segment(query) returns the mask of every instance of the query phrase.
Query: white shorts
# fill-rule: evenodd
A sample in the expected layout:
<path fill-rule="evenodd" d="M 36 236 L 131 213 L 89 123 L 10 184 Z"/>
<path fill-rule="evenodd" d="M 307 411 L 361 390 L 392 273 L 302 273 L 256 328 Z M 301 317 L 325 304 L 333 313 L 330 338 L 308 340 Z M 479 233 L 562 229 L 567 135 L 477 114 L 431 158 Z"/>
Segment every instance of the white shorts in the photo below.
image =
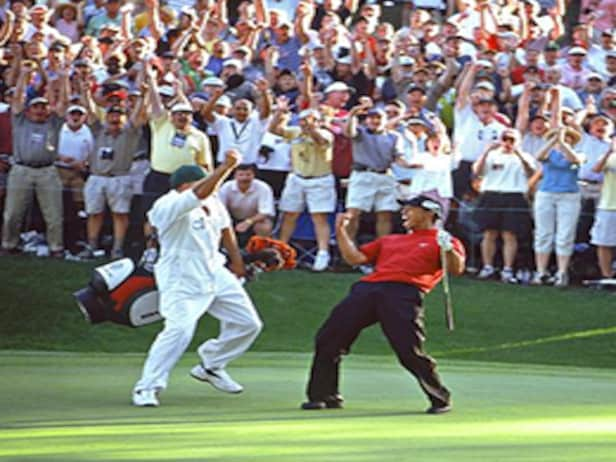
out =
<path fill-rule="evenodd" d="M 94 175 L 90 175 L 85 185 L 84 190 L 85 207 L 88 214 L 99 214 L 104 212 L 105 204 L 108 204 L 112 213 L 125 214 L 129 213 L 133 191 L 132 180 L 130 176 L 125 176 L 109 177 Z"/>
<path fill-rule="evenodd" d="M 396 182 L 392 175 L 372 172 L 363 172 L 353 171 L 350 176 L 346 200 L 346 208 L 352 208 L 359 209 L 365 212 L 376 211 L 376 212 L 387 211 L 395 211 L 399 210 L 399 206 L 396 200 L 397 193 L 396 188 Z"/>
<path fill-rule="evenodd" d="M 595 216 L 595 220 L 590 233 L 591 235 L 591 244 L 604 247 L 612 247 L 616 246 L 616 210 L 609 210 L 597 209 Z"/>
<path fill-rule="evenodd" d="M 335 180 L 333 175 L 330 175 L 308 179 L 302 178 L 292 172 L 287 177 L 282 193 L 279 207 L 280 211 L 302 213 L 307 206 L 309 213 L 333 213 L 336 209 L 336 199 Z"/>

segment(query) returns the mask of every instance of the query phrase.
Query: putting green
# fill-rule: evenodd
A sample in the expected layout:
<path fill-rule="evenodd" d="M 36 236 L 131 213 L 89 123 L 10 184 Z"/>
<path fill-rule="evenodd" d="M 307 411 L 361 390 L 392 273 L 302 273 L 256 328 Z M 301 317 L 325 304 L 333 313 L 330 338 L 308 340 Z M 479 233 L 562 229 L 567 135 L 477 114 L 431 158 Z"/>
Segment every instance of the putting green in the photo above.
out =
<path fill-rule="evenodd" d="M 250 353 L 228 368 L 233 377 L 246 386 L 246 392 L 237 396 L 225 395 L 186 376 L 192 362 L 188 353 L 175 370 L 168 390 L 161 396 L 161 408 L 140 409 L 129 406 L 130 389 L 139 374 L 143 355 L 37 353 L 0 351 L 0 460 L 23 461 L 269 461 L 495 461 L 614 461 L 616 452 L 616 371 L 448 361 L 440 363 L 442 377 L 454 394 L 454 413 L 438 416 L 424 415 L 426 402 L 415 382 L 389 357 L 352 356 L 344 362 L 342 387 L 347 401 L 345 410 L 300 412 L 309 360 L 309 355 Z"/>

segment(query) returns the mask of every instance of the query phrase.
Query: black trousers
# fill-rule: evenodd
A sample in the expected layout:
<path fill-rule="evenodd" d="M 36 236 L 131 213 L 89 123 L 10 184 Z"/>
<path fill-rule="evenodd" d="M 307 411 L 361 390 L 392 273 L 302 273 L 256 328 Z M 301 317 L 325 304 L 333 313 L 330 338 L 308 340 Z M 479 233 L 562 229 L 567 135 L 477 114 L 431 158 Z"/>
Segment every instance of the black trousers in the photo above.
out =
<path fill-rule="evenodd" d="M 143 191 L 140 203 L 140 216 L 143 221 L 146 217 L 146 215 L 156 200 L 166 193 L 170 190 L 170 174 L 168 174 L 151 170 L 145 178 L 143 186 Z"/>
<path fill-rule="evenodd" d="M 441 405 L 449 403 L 450 393 L 442 384 L 436 372 L 436 362 L 422 351 L 422 347 L 425 337 L 423 321 L 422 295 L 416 287 L 404 283 L 388 282 L 357 282 L 352 287 L 348 296 L 335 306 L 329 317 L 320 328 L 316 336 L 315 350 L 307 392 L 310 401 L 327 401 L 333 399 L 339 393 L 339 368 L 342 355 L 349 353 L 352 345 L 362 330 L 378 322 L 402 366 L 415 376 L 423 390 L 432 404 Z"/>

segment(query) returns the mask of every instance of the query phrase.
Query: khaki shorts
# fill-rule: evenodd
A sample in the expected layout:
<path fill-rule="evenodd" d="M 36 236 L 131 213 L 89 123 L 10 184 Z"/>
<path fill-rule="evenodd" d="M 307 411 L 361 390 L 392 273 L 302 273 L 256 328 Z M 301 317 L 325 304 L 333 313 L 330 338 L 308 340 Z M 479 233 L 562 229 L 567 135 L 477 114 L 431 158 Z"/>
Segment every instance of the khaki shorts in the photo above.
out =
<path fill-rule="evenodd" d="M 399 205 L 397 202 L 397 192 L 396 187 L 397 183 L 391 175 L 384 173 L 364 172 L 352 171 L 350 178 L 346 200 L 346 208 L 354 208 L 367 212 L 374 211 L 378 212 L 385 211 L 395 211 L 399 210 Z"/>
<path fill-rule="evenodd" d="M 595 216 L 595 220 L 592 228 L 590 232 L 591 238 L 591 244 L 604 247 L 616 247 L 616 210 L 611 210 L 597 209 Z"/>
<path fill-rule="evenodd" d="M 308 179 L 302 178 L 295 174 L 291 173 L 287 177 L 284 188 L 282 192 L 279 209 L 284 212 L 291 212 L 302 213 L 307 206 L 309 213 L 333 213 L 336 209 L 336 199 L 335 180 L 333 175 L 330 175 Z"/>
<path fill-rule="evenodd" d="M 58 173 L 62 182 L 64 189 L 71 191 L 74 202 L 84 203 L 83 192 L 85 183 L 82 174 L 76 170 L 63 168 L 58 168 Z"/>
<path fill-rule="evenodd" d="M 91 175 L 86 182 L 84 192 L 86 212 L 89 214 L 99 214 L 104 212 L 106 203 L 113 213 L 124 214 L 129 213 L 133 194 L 131 177 L 127 175 L 126 176 L 108 177 L 95 175 Z"/>

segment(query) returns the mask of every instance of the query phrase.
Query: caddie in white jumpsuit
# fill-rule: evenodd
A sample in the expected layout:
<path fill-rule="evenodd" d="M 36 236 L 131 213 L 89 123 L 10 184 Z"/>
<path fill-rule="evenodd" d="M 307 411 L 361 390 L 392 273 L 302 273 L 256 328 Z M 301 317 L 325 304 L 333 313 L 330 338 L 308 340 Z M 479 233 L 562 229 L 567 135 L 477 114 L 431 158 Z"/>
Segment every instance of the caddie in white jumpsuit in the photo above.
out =
<path fill-rule="evenodd" d="M 237 273 L 243 272 L 243 264 L 234 237 L 231 220 L 224 206 L 213 194 L 217 188 L 239 162 L 239 153 L 230 150 L 226 159 L 207 179 L 201 167 L 184 165 L 171 175 L 172 190 L 156 201 L 148 214 L 149 222 L 156 228 L 161 248 L 160 258 L 155 266 L 155 276 L 160 295 L 159 308 L 164 320 L 164 327 L 153 343 L 146 359 L 141 379 L 134 386 L 133 401 L 134 406 L 158 406 L 158 392 L 166 388 L 170 372 L 191 342 L 199 320 L 206 312 L 220 321 L 220 333 L 218 338 L 208 340 L 197 349 L 202 362 L 194 367 L 190 373 L 194 378 L 209 383 L 219 390 L 231 393 L 239 393 L 244 389 L 225 372 L 225 366 L 248 349 L 260 332 L 262 323 L 249 297 L 235 274 L 225 267 L 225 258 L 219 251 L 221 240 L 229 252 L 232 268 L 238 268 Z"/>

